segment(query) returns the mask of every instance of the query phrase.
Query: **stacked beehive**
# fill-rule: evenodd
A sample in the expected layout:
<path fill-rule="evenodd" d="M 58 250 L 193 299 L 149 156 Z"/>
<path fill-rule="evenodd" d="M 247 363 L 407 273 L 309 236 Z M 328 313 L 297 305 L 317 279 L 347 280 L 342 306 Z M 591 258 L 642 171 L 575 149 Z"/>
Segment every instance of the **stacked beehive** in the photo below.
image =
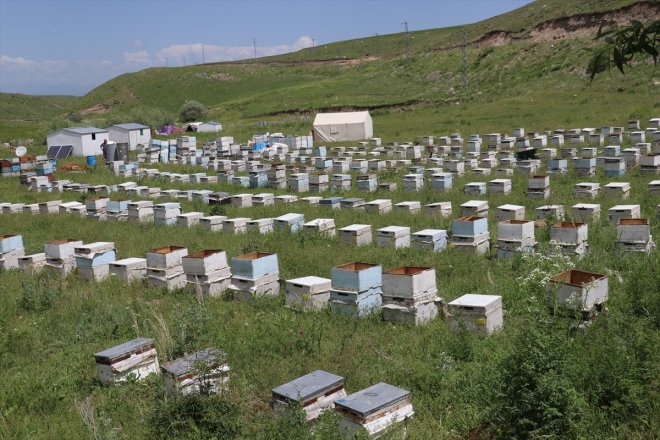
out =
<path fill-rule="evenodd" d="M 22 235 L 0 235 L 0 268 L 6 270 L 19 268 L 19 258 L 24 257 L 25 254 L 23 244 Z"/>
<path fill-rule="evenodd" d="M 513 255 L 517 252 L 528 253 L 533 253 L 536 245 L 535 234 L 535 226 L 533 221 L 517 220 L 508 220 L 497 223 L 497 258 L 505 258 Z"/>
<path fill-rule="evenodd" d="M 116 260 L 116 250 L 113 242 L 95 242 L 85 245 L 79 245 L 74 248 L 76 267 L 78 272 L 84 279 L 97 282 L 101 281 L 109 276 L 109 265 Z"/>
<path fill-rule="evenodd" d="M 148 223 L 154 221 L 154 205 L 152 201 L 136 201 L 128 203 L 128 221 L 133 222 Z"/>
<path fill-rule="evenodd" d="M 135 280 L 141 280 L 145 278 L 147 269 L 147 260 L 144 258 L 126 258 L 128 259 L 117 260 L 110 263 L 109 268 L 110 274 L 119 277 L 123 282 L 128 283 L 132 282 Z"/>
<path fill-rule="evenodd" d="M 261 252 L 253 252 L 232 258 L 231 263 L 231 269 L 232 275 L 229 289 L 234 299 L 247 301 L 257 297 L 268 296 L 277 296 L 279 293 L 279 267 L 277 254 Z"/>
<path fill-rule="evenodd" d="M 222 294 L 229 286 L 231 282 L 231 272 L 228 264 L 225 250 L 211 249 L 205 249 L 183 257 L 182 264 L 188 286 L 192 288 L 197 292 L 209 296 L 217 296 Z"/>
<path fill-rule="evenodd" d="M 382 287 L 383 317 L 386 321 L 405 322 L 420 324 L 425 323 L 436 318 L 438 311 L 438 303 L 442 300 L 437 296 L 436 277 L 435 269 L 428 267 L 420 267 L 404 266 L 382 273 Z"/>
<path fill-rule="evenodd" d="M 308 192 L 310 184 L 309 178 L 309 174 L 305 173 L 295 173 L 290 175 L 288 180 L 289 182 L 289 187 L 292 192 Z"/>
<path fill-rule="evenodd" d="M 528 181 L 528 185 L 527 196 L 534 199 L 546 199 L 550 196 L 551 192 L 550 185 L 550 180 L 549 176 L 537 175 L 529 178 Z"/>
<path fill-rule="evenodd" d="M 86 215 L 88 219 L 95 220 L 106 220 L 106 212 L 109 199 L 108 197 L 100 196 L 93 196 L 85 199 Z"/>
<path fill-rule="evenodd" d="M 633 219 L 619 219 L 616 228 L 616 238 L 615 245 L 617 249 L 621 251 L 651 253 L 655 247 L 650 230 L 650 223 L 649 219 L 641 218 Z"/>
<path fill-rule="evenodd" d="M 382 266 L 373 264 L 355 262 L 332 268 L 332 288 L 330 292 L 330 306 L 332 311 L 352 316 L 363 316 L 380 310 L 382 302 Z"/>
<path fill-rule="evenodd" d="M 582 255 L 587 252 L 588 248 L 587 239 L 588 241 L 588 226 L 586 223 L 564 222 L 559 222 L 551 226 L 550 233 L 550 245 L 557 247 L 563 253 L 569 255 L 577 254 Z"/>
<path fill-rule="evenodd" d="M 451 244 L 454 248 L 471 251 L 480 254 L 488 252 L 490 248 L 490 235 L 488 229 L 488 222 L 486 217 L 461 217 L 452 221 L 452 229 Z"/>
<path fill-rule="evenodd" d="M 44 250 L 46 257 L 46 263 L 45 268 L 55 275 L 65 276 L 75 269 L 75 247 L 84 245 L 81 240 L 73 239 L 65 239 L 47 242 L 44 246 Z"/>
<path fill-rule="evenodd" d="M 180 203 L 170 202 L 168 203 L 164 203 L 158 204 L 153 207 L 154 211 L 154 223 L 157 225 L 172 225 L 176 224 L 178 215 L 181 214 L 181 208 Z"/>
<path fill-rule="evenodd" d="M 169 290 L 173 290 L 185 287 L 187 282 L 186 276 L 183 269 L 182 258 L 188 255 L 188 249 L 178 246 L 165 246 L 151 250 L 146 254 L 147 266 L 147 279 L 149 287 L 164 287 Z"/>
<path fill-rule="evenodd" d="M 107 203 L 106 213 L 106 217 L 108 221 L 126 221 L 128 218 L 128 200 L 119 199 L 117 200 L 109 200 Z"/>

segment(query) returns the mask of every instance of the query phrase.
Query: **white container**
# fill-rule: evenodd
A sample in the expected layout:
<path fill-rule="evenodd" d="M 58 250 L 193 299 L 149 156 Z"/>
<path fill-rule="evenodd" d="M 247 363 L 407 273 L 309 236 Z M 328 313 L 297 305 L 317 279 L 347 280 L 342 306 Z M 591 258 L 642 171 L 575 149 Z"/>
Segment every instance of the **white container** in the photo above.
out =
<path fill-rule="evenodd" d="M 210 231 L 223 231 L 223 222 L 228 218 L 225 216 L 215 215 L 217 216 L 210 216 L 202 217 L 198 220 L 203 229 Z"/>
<path fill-rule="evenodd" d="M 426 213 L 430 215 L 436 215 L 442 218 L 446 218 L 452 215 L 452 206 L 451 202 L 437 202 L 435 203 L 428 204 L 424 206 Z"/>
<path fill-rule="evenodd" d="M 587 223 L 594 221 L 598 221 L 600 218 L 601 208 L 601 204 L 594 204 L 580 203 L 572 206 L 571 211 L 573 221 Z"/>
<path fill-rule="evenodd" d="M 205 249 L 200 251 L 190 254 L 182 258 L 182 264 L 184 272 L 188 275 L 206 275 L 228 267 L 227 255 L 224 250 L 216 249 Z"/>
<path fill-rule="evenodd" d="M 96 365 L 100 380 L 103 384 L 108 385 L 127 380 L 129 376 L 141 381 L 151 374 L 159 374 L 159 367 L 157 355 L 153 339 L 139 338 L 95 354 Z"/>
<path fill-rule="evenodd" d="M 460 205 L 460 216 L 487 216 L 489 208 L 487 201 L 471 200 Z"/>
<path fill-rule="evenodd" d="M 189 213 L 184 213 L 177 216 L 177 225 L 181 227 L 185 227 L 189 228 L 195 226 L 199 224 L 200 220 L 204 215 L 202 212 L 187 212 Z"/>
<path fill-rule="evenodd" d="M 563 220 L 565 213 L 564 205 L 544 205 L 536 208 L 536 216 L 537 220 L 548 220 L 546 219 Z"/>
<path fill-rule="evenodd" d="M 398 211 L 403 211 L 407 212 L 411 214 L 416 214 L 420 212 L 421 210 L 421 202 L 417 201 L 405 201 L 396 204 L 395 207 Z"/>
<path fill-rule="evenodd" d="M 636 218 L 638 219 L 619 219 L 616 230 L 616 242 L 635 243 L 646 243 L 651 240 L 650 225 L 649 219 Z"/>
<path fill-rule="evenodd" d="M 334 219 L 330 218 L 319 218 L 306 223 L 303 226 L 303 232 L 318 233 L 322 235 L 328 236 L 332 237 L 336 235 L 336 229 Z"/>
<path fill-rule="evenodd" d="M 274 218 L 264 218 L 262 219 L 257 219 L 251 220 L 247 222 L 247 230 L 251 232 L 255 232 L 259 234 L 266 234 L 270 233 L 274 231 Z"/>
<path fill-rule="evenodd" d="M 503 325 L 503 320 L 502 297 L 497 295 L 466 294 L 449 303 L 448 310 L 450 315 L 449 322 L 450 326 L 455 329 L 466 328 L 468 331 L 490 333 L 500 329 Z"/>
<path fill-rule="evenodd" d="M 608 210 L 608 220 L 610 224 L 616 225 L 620 219 L 636 219 L 640 218 L 641 212 L 640 205 L 616 205 Z"/>
<path fill-rule="evenodd" d="M 609 198 L 627 199 L 629 196 L 631 187 L 629 183 L 625 182 L 613 182 L 605 185 L 604 188 L 605 196 Z"/>
<path fill-rule="evenodd" d="M 339 229 L 339 240 L 344 243 L 359 246 L 372 244 L 372 238 L 371 225 L 358 224 L 354 224 L 349 226 Z"/>
<path fill-rule="evenodd" d="M 608 277 L 604 275 L 576 270 L 570 270 L 550 278 L 546 295 L 546 297 L 552 307 L 562 306 L 577 312 L 588 311 L 592 310 L 597 306 L 603 304 L 608 298 Z"/>
<path fill-rule="evenodd" d="M 595 198 L 598 194 L 600 187 L 600 183 L 583 182 L 575 185 L 574 188 L 574 194 L 576 197 L 587 198 Z"/>
<path fill-rule="evenodd" d="M 253 206 L 252 205 L 252 194 L 238 194 L 231 197 L 231 202 L 232 206 L 239 208 L 244 208 Z"/>
<path fill-rule="evenodd" d="M 529 178 L 528 181 L 528 188 L 531 189 L 541 190 L 550 187 L 550 176 L 537 175 Z"/>
<path fill-rule="evenodd" d="M 395 249 L 406 248 L 410 246 L 410 227 L 392 226 L 387 227 L 376 230 L 376 245 L 380 247 L 391 247 Z"/>
<path fill-rule="evenodd" d="M 518 205 L 507 204 L 496 207 L 496 221 L 515 220 L 523 220 L 525 216 L 525 207 Z"/>
<path fill-rule="evenodd" d="M 435 298 L 437 293 L 435 269 L 430 267 L 403 266 L 382 273 L 382 287 L 383 303 L 394 302 L 390 299 L 401 299 L 412 300 L 411 304 L 404 305 L 412 305 L 416 302 L 422 300 L 429 300 Z"/>
<path fill-rule="evenodd" d="M 272 397 L 271 404 L 273 409 L 276 414 L 280 414 L 292 406 L 300 406 L 305 413 L 307 421 L 315 420 L 323 411 L 334 408 L 334 401 L 347 395 L 344 389 L 344 378 L 327 372 L 322 370 L 317 370 L 277 387 L 272 390 Z"/>
<path fill-rule="evenodd" d="M 184 395 L 201 393 L 206 394 L 218 394 L 227 389 L 228 385 L 230 368 L 227 362 L 227 354 L 215 349 L 206 349 L 175 360 L 166 364 L 161 367 L 164 385 L 166 393 L 171 396 L 178 394 Z"/>
<path fill-rule="evenodd" d="M 285 305 L 291 307 L 300 307 L 304 309 L 312 309 L 317 310 L 327 307 L 330 294 L 331 284 L 330 279 L 313 276 L 304 277 L 288 280 L 285 283 L 286 288 L 285 301 Z"/>
<path fill-rule="evenodd" d="M 559 223 L 552 225 L 550 231 L 550 244 L 562 246 L 567 245 L 575 246 L 586 242 L 588 238 L 588 226 L 586 223 L 564 222 L 559 222 Z"/>
<path fill-rule="evenodd" d="M 390 212 L 392 209 L 392 203 L 391 199 L 377 199 L 364 204 L 366 212 L 372 212 L 380 214 L 384 214 Z"/>
<path fill-rule="evenodd" d="M 110 263 L 109 270 L 110 274 L 118 276 L 123 282 L 129 283 L 135 280 L 141 280 L 146 276 L 147 260 L 143 258 L 128 258 L 126 259 L 118 260 Z"/>
<path fill-rule="evenodd" d="M 522 246 L 533 246 L 535 243 L 535 230 L 533 221 L 517 220 L 508 220 L 497 223 L 497 239 L 508 242 L 520 242 Z"/>
<path fill-rule="evenodd" d="M 179 246 L 166 246 L 149 250 L 146 255 L 147 263 L 148 268 L 166 269 L 181 266 L 182 264 L 182 258 L 188 255 L 188 251 L 186 248 Z"/>
<path fill-rule="evenodd" d="M 57 240 L 48 242 L 44 244 L 44 251 L 47 258 L 60 259 L 65 259 L 73 257 L 75 247 L 84 245 L 83 244 L 82 240 L 72 239 L 67 239 L 63 240 Z"/>
<path fill-rule="evenodd" d="M 228 218 L 223 221 L 223 231 L 228 233 L 235 234 L 243 234 L 247 232 L 247 222 L 251 220 L 251 218 L 242 218 Z"/>
<path fill-rule="evenodd" d="M 512 184 L 511 179 L 494 179 L 489 182 L 489 189 L 491 193 L 510 194 L 512 189 Z"/>

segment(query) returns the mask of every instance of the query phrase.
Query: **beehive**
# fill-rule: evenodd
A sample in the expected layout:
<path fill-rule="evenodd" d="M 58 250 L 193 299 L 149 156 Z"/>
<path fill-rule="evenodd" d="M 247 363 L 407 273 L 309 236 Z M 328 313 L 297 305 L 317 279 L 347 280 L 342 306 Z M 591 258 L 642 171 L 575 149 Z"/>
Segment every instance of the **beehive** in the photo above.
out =
<path fill-rule="evenodd" d="M 153 339 L 139 338 L 119 345 L 115 347 L 102 351 L 95 354 L 96 365 L 100 380 L 103 384 L 108 385 L 127 380 L 130 377 L 141 381 L 151 374 L 159 374 L 159 368 L 158 359 Z"/>
<path fill-rule="evenodd" d="M 359 246 L 371 244 L 372 238 L 371 225 L 355 224 L 339 229 L 339 240 L 344 243 Z"/>
<path fill-rule="evenodd" d="M 227 389 L 229 380 L 228 354 L 216 349 L 208 348 L 169 362 L 161 367 L 165 391 L 172 396 L 178 394 L 218 394 Z"/>
<path fill-rule="evenodd" d="M 330 297 L 331 281 L 330 279 L 313 276 L 303 277 L 285 281 L 285 305 L 292 307 L 300 307 L 304 309 L 321 309 L 328 306 L 328 302 Z"/>
<path fill-rule="evenodd" d="M 317 370 L 277 387 L 272 390 L 272 397 L 271 404 L 275 413 L 280 413 L 293 404 L 301 406 L 306 415 L 306 420 L 310 421 L 315 419 L 325 410 L 334 408 L 334 403 L 337 399 L 347 396 L 344 387 L 344 378 L 340 376 L 321 370 Z"/>
<path fill-rule="evenodd" d="M 376 230 L 376 245 L 380 247 L 390 247 L 395 249 L 406 248 L 410 246 L 410 227 L 392 226 L 387 227 Z"/>
<path fill-rule="evenodd" d="M 449 323 L 451 327 L 456 329 L 465 327 L 468 331 L 478 332 L 491 333 L 503 327 L 503 320 L 502 297 L 497 295 L 466 294 L 447 304 L 450 316 Z"/>
<path fill-rule="evenodd" d="M 574 270 L 569 270 L 553 277 L 549 279 L 546 297 L 552 307 L 563 307 L 577 312 L 590 311 L 604 303 L 608 298 L 608 278 L 604 275 L 582 271 Z"/>

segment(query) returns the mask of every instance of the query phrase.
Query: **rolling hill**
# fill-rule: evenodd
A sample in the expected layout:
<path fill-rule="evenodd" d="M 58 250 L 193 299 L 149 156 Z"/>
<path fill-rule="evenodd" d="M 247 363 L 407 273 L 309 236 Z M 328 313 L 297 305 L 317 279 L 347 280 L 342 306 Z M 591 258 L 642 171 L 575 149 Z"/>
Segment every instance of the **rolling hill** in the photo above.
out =
<path fill-rule="evenodd" d="M 270 131 L 305 132 L 310 128 L 312 114 L 320 110 L 370 109 L 375 117 L 375 132 L 382 137 L 407 137 L 441 131 L 499 130 L 521 125 L 537 128 L 604 123 L 620 124 L 625 119 L 650 117 L 660 103 L 649 90 L 657 90 L 653 64 L 640 62 L 629 76 L 603 74 L 590 85 L 585 70 L 594 42 L 592 37 L 599 25 L 623 24 L 635 19 L 644 21 L 660 16 L 660 7 L 657 2 L 625 0 L 593 0 L 578 2 L 563 0 L 546 0 L 534 2 L 511 12 L 469 25 L 379 36 L 333 43 L 278 56 L 245 61 L 166 68 L 153 68 L 116 77 L 73 102 L 68 110 L 81 111 L 91 123 L 104 124 L 156 109 L 172 114 L 187 100 L 197 100 L 209 107 L 209 117 L 222 121 L 227 132 L 241 139 L 256 131 L 256 121 L 268 121 Z M 462 61 L 459 32 L 465 31 L 467 40 L 467 90 L 463 90 Z"/>

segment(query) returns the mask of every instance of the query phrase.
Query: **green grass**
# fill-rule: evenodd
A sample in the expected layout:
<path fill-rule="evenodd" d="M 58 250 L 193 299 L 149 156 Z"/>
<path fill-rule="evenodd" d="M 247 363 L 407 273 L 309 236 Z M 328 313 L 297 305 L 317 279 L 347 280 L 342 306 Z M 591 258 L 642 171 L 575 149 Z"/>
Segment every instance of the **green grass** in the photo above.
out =
<path fill-rule="evenodd" d="M 282 280 L 309 275 L 329 277 L 332 266 L 352 261 L 376 262 L 387 269 L 402 265 L 430 265 L 436 268 L 439 293 L 448 301 L 468 292 L 503 294 L 505 311 L 505 330 L 489 338 L 452 332 L 443 319 L 419 328 L 382 322 L 378 317 L 352 321 L 324 312 L 302 313 L 284 308 L 282 297 L 245 304 L 219 299 L 197 300 L 193 293 L 148 289 L 139 283 L 127 286 L 113 279 L 96 285 L 71 276 L 45 290 L 46 306 L 36 311 L 26 305 L 33 296 L 32 276 L 10 272 L 0 274 L 5 294 L 0 297 L 0 364 L 0 409 L 3 419 L 0 430 L 6 438 L 86 438 L 90 436 L 74 404 L 89 397 L 102 438 L 153 438 L 155 431 L 162 432 L 164 398 L 160 379 L 108 388 L 97 383 L 92 353 L 138 336 L 156 338 L 161 364 L 180 352 L 215 346 L 230 353 L 232 391 L 222 399 L 235 410 L 231 419 L 239 425 L 240 438 L 305 438 L 293 434 L 294 428 L 272 417 L 268 404 L 270 389 L 318 367 L 344 375 L 350 392 L 383 380 L 412 390 L 416 415 L 409 427 L 410 439 L 461 438 L 478 429 L 506 438 L 521 421 L 513 410 L 525 411 L 530 420 L 523 428 L 552 436 L 591 438 L 623 437 L 641 439 L 660 429 L 657 398 L 658 354 L 655 348 L 660 343 L 659 254 L 620 256 L 613 251 L 614 227 L 606 223 L 606 209 L 620 203 L 640 203 L 643 216 L 655 218 L 655 207 L 660 201 L 645 190 L 650 177 L 633 172 L 619 180 L 632 182 L 631 201 L 623 202 L 599 196 L 604 219 L 589 226 L 590 254 L 573 264 L 579 269 L 608 274 L 610 282 L 609 312 L 583 334 L 572 334 L 563 319 L 551 321 L 543 303 L 543 288 L 531 279 L 533 269 L 552 275 L 554 262 L 513 258 L 505 261 L 447 251 L 438 253 L 345 246 L 335 238 L 280 233 L 236 236 L 202 230 L 132 224 L 98 223 L 66 215 L 2 215 L 2 233 L 22 233 L 27 253 L 39 252 L 45 240 L 81 237 L 85 242 L 114 240 L 120 257 L 143 256 L 150 248 L 171 244 L 185 245 L 190 251 L 206 248 L 224 248 L 230 257 L 254 249 L 278 253 Z M 407 225 L 414 231 L 429 227 L 449 228 L 449 220 L 396 212 L 377 216 L 354 210 L 332 211 L 298 204 L 244 209 L 225 207 L 226 215 L 259 218 L 300 211 L 309 220 L 319 217 L 334 217 L 338 227 L 366 222 L 374 226 Z M 552 198 L 547 201 L 531 201 L 524 196 L 525 176 L 513 175 L 514 192 L 509 196 L 489 195 L 491 235 L 496 238 L 494 211 L 499 204 L 514 203 L 525 205 L 530 219 L 534 208 L 544 203 L 562 203 L 568 207 L 580 201 L 572 196 L 572 185 L 579 181 L 608 181 L 603 175 L 588 179 L 568 175 L 551 177 Z M 491 177 L 463 176 L 444 194 L 427 188 L 419 193 L 359 193 L 352 190 L 345 195 L 394 200 L 452 201 L 456 217 L 459 203 L 478 197 L 462 195 L 462 184 Z M 30 193 L 20 188 L 15 177 L 0 181 L 2 201 L 35 202 L 53 199 L 82 200 L 84 195 Z M 59 174 L 81 183 L 119 182 L 101 168 L 92 174 Z M 225 185 L 173 185 L 155 179 L 139 182 L 164 188 L 204 188 L 239 191 Z M 548 230 L 536 229 L 541 251 L 547 251 Z M 210 212 L 209 206 L 183 201 L 184 210 Z M 516 378 L 526 374 L 524 368 L 535 368 L 521 390 Z M 186 420 L 180 409 L 169 415 L 177 420 Z M 167 166 L 168 170 L 193 171 L 192 167 Z M 532 334 L 541 351 L 532 346 L 527 334 Z M 512 403 L 504 396 L 522 392 Z M 652 234 L 657 237 L 660 232 L 654 220 Z"/>

